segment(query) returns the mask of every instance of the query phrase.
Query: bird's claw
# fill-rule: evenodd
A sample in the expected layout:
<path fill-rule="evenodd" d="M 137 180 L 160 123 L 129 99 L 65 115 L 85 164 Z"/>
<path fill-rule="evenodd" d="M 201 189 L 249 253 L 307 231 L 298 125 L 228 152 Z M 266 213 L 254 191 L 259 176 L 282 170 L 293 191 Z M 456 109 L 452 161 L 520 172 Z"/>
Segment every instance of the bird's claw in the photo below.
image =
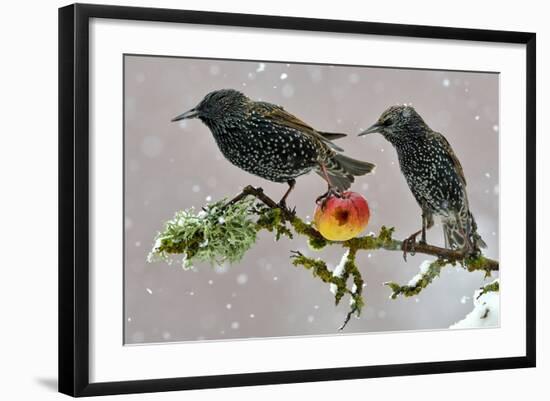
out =
<path fill-rule="evenodd" d="M 291 209 L 287 206 L 286 201 L 282 200 L 276 205 L 286 213 L 292 216 L 295 216 L 296 214 L 296 208 L 295 206 Z"/>
<path fill-rule="evenodd" d="M 416 239 L 418 233 L 414 233 L 407 238 L 402 242 L 403 258 L 406 263 L 407 259 L 407 253 L 410 253 L 412 257 L 413 256 L 415 255 L 415 251 Z M 425 243 L 425 241 L 420 241 L 419 244 Z"/>
<path fill-rule="evenodd" d="M 316 203 L 322 207 L 320 208 L 324 208 L 327 200 L 332 196 L 337 196 L 335 197 L 341 198 L 342 196 L 341 192 L 336 188 L 332 187 L 329 187 L 327 191 L 323 194 L 316 198 Z"/>

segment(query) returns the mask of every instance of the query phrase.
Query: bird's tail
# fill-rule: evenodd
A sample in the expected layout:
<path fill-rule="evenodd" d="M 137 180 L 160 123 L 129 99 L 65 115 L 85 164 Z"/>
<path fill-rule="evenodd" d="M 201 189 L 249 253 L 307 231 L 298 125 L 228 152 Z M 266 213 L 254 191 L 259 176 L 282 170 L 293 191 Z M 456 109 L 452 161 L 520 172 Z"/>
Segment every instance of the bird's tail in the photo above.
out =
<path fill-rule="evenodd" d="M 477 252 L 481 248 L 486 248 L 487 246 L 477 231 L 477 224 L 471 212 L 468 211 L 464 216 L 457 215 L 456 218 L 444 219 L 443 226 L 445 241 L 445 246 L 449 249 L 461 250 L 466 249 L 470 252 Z"/>
<path fill-rule="evenodd" d="M 336 162 L 338 171 L 338 167 L 342 170 L 354 176 L 361 176 L 371 172 L 374 170 L 375 166 L 374 164 L 354 159 L 338 153 L 331 159 Z"/>
<path fill-rule="evenodd" d="M 349 189 L 354 180 L 354 176 L 361 176 L 369 173 L 373 171 L 375 167 L 375 165 L 371 163 L 358 160 L 345 156 L 342 154 L 338 153 L 329 159 L 325 167 L 326 167 L 332 185 L 343 191 Z"/>

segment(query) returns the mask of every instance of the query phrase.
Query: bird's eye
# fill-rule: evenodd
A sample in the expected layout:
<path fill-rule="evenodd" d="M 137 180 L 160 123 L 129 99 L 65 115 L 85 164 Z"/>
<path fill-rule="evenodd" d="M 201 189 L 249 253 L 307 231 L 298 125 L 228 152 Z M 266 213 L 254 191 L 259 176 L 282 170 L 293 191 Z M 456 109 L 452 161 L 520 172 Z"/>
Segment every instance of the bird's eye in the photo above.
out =
<path fill-rule="evenodd" d="M 387 127 L 392 125 L 392 120 L 389 118 L 388 118 L 384 120 L 382 124 L 382 125 Z"/>

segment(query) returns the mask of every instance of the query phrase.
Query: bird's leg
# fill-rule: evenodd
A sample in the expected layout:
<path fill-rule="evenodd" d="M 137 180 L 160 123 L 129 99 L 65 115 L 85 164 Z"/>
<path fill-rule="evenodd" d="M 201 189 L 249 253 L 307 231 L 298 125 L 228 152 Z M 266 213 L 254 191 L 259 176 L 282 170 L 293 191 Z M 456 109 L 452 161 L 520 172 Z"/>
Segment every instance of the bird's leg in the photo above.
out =
<path fill-rule="evenodd" d="M 289 210 L 286 204 L 286 200 L 288 196 L 294 188 L 296 184 L 296 180 L 295 179 L 291 179 L 287 181 L 289 187 L 281 199 L 278 203 L 278 206 L 290 212 L 294 212 Z"/>
<path fill-rule="evenodd" d="M 465 240 L 463 247 L 461 251 L 462 252 L 466 255 L 470 255 L 475 254 L 476 250 L 474 245 L 473 245 L 469 235 L 466 234 L 466 233 L 460 225 L 459 227 L 459 231 L 461 235 Z"/>
<path fill-rule="evenodd" d="M 427 217 L 425 213 L 423 211 L 422 216 L 422 222 L 421 237 L 420 244 L 426 244 L 426 240 L 427 222 Z"/>
<path fill-rule="evenodd" d="M 414 250 L 417 236 L 422 233 L 422 229 L 412 234 L 404 240 L 403 240 L 402 244 L 403 256 L 404 260 L 407 261 L 407 253 L 410 252 L 414 257 L 415 252 Z"/>
<path fill-rule="evenodd" d="M 403 255 L 404 260 L 407 261 L 407 254 L 410 250 L 411 256 L 415 254 L 414 250 L 416 241 L 416 237 L 421 233 L 421 239 L 419 243 L 422 244 L 426 244 L 426 232 L 427 228 L 430 228 L 433 224 L 433 219 L 428 222 L 428 218 L 429 218 L 425 212 L 422 212 L 422 229 L 412 234 L 407 238 L 403 241 L 402 245 Z"/>
<path fill-rule="evenodd" d="M 328 185 L 328 187 L 327 191 L 316 199 L 316 203 L 320 203 L 323 208 L 326 201 L 330 195 L 335 195 L 339 197 L 341 196 L 341 195 L 339 191 L 332 183 L 325 165 L 321 163 L 320 164 L 322 174 Z"/>

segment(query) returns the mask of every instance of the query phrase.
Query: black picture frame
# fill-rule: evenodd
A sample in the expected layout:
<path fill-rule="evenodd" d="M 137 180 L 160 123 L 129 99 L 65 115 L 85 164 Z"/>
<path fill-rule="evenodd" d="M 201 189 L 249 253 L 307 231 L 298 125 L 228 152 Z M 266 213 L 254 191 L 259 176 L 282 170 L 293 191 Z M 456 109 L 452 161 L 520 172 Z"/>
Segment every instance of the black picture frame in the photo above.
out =
<path fill-rule="evenodd" d="M 257 15 L 98 5 L 74 4 L 59 9 L 59 391 L 72 396 L 86 396 L 242 386 L 411 375 L 535 367 L 536 360 L 536 311 L 535 307 L 536 253 L 535 154 L 536 88 L 536 33 L 454 28 Z M 519 357 L 452 361 L 289 371 L 220 375 L 112 382 L 89 383 L 89 193 L 89 99 L 88 63 L 89 59 L 89 23 L 91 18 L 98 18 L 279 29 L 426 38 L 524 44 L 526 48 L 526 149 L 527 153 L 526 178 L 526 255 L 527 276 L 526 281 L 526 355 Z"/>

